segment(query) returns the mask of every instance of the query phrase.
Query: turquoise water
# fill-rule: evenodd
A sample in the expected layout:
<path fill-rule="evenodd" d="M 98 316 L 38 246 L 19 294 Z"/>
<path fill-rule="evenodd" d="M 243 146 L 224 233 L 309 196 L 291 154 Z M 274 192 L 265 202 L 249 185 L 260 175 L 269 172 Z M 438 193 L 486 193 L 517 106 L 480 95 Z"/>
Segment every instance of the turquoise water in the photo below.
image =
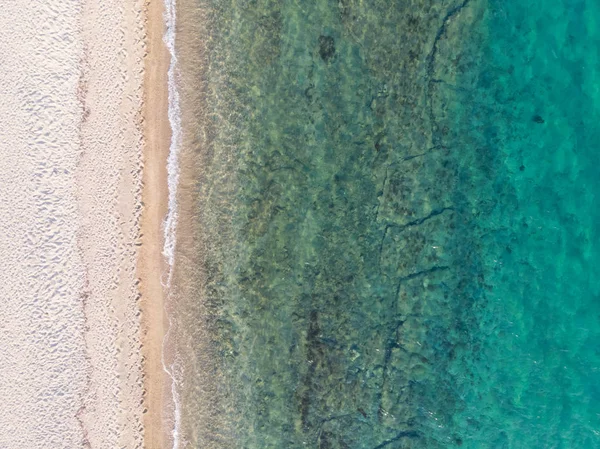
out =
<path fill-rule="evenodd" d="M 596 343 L 600 332 L 598 210 L 600 186 L 598 163 L 598 36 L 599 3 L 580 1 L 489 3 L 483 23 L 489 34 L 473 75 L 460 81 L 464 125 L 472 144 L 486 161 L 487 180 L 484 191 L 477 186 L 468 194 L 482 203 L 482 212 L 470 225 L 484 276 L 480 284 L 480 306 L 473 312 L 477 325 L 468 332 L 479 337 L 479 354 L 468 367 L 475 377 L 472 385 L 463 383 L 464 407 L 451 421 L 461 432 L 465 447 L 550 448 L 591 448 L 600 446 L 599 355 Z M 464 169 L 473 173 L 473 165 Z"/>
<path fill-rule="evenodd" d="M 202 175 L 198 181 L 198 232 L 203 254 L 196 296 L 188 307 L 192 322 L 211 330 L 213 351 L 210 373 L 190 363 L 184 403 L 186 441 L 189 447 L 290 448 L 600 448 L 600 351 L 600 297 L 597 193 L 600 189 L 597 161 L 599 6 L 590 1 L 514 1 L 396 2 L 372 0 L 267 1 L 197 1 L 207 12 L 207 67 L 203 78 L 204 112 L 196 135 Z M 196 393 L 208 382 L 216 385 L 208 412 Z M 192 347 L 190 360 L 201 359 L 207 347 Z"/>

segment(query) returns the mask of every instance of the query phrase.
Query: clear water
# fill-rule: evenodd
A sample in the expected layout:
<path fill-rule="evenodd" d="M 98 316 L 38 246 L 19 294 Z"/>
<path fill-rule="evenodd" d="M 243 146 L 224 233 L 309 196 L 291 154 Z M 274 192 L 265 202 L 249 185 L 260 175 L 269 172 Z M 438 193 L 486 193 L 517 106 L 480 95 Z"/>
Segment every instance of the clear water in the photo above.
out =
<path fill-rule="evenodd" d="M 570 1 L 489 3 L 483 23 L 490 33 L 477 65 L 476 76 L 464 80 L 464 122 L 477 153 L 490 154 L 489 177 L 485 193 L 477 187 L 468 193 L 488 205 L 472 224 L 484 277 L 483 306 L 474 315 L 477 325 L 468 333 L 480 335 L 480 354 L 469 367 L 477 381 L 463 387 L 464 408 L 452 418 L 452 427 L 460 428 L 465 447 L 548 448 L 592 448 L 600 446 L 599 357 L 597 343 L 600 332 L 598 210 L 600 186 L 598 161 L 598 41 L 600 10 L 597 2 Z"/>
<path fill-rule="evenodd" d="M 598 70 L 600 5 L 591 1 L 551 0 L 514 1 L 392 2 L 388 0 L 246 1 L 198 1 L 207 12 L 210 42 L 203 88 L 206 93 L 202 124 L 198 126 L 198 156 L 203 172 L 198 184 L 198 225 L 204 262 L 191 315 L 213 331 L 214 356 L 209 375 L 204 367 L 187 387 L 186 443 L 191 447 L 285 448 L 600 448 L 600 302 L 598 220 Z M 198 410 L 205 406 L 193 396 L 208 382 L 215 383 L 209 426 Z M 199 360 L 205 346 L 193 347 Z"/>

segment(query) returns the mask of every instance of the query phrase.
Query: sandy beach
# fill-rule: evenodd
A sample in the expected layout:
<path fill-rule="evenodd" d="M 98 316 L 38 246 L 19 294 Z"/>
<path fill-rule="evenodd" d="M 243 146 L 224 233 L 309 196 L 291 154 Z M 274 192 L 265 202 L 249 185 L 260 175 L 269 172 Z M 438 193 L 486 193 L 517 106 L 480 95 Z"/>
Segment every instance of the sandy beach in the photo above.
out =
<path fill-rule="evenodd" d="M 161 356 L 164 333 L 163 296 L 162 221 L 167 210 L 166 161 L 169 149 L 166 76 L 169 58 L 162 40 L 163 29 L 162 2 L 137 0 L 78 1 L 51 0 L 42 4 L 24 1 L 12 2 L 0 19 L 4 70 L 0 70 L 0 152 L 4 162 L 0 168 L 0 182 L 2 191 L 0 251 L 4 265 L 0 290 L 0 395 L 0 447 L 13 449 L 58 448 L 165 448 L 162 425 L 165 394 Z"/>
<path fill-rule="evenodd" d="M 141 281 L 140 287 L 142 295 L 142 338 L 144 361 L 145 408 L 144 423 L 144 447 L 150 449 L 167 447 L 167 434 L 163 428 L 165 406 L 170 398 L 162 362 L 163 341 L 167 324 L 164 312 L 164 291 L 162 280 L 167 268 L 162 254 L 163 246 L 163 233 L 162 224 L 167 212 L 167 172 L 166 167 L 171 133 L 167 115 L 168 96 L 167 83 L 167 73 L 169 62 L 169 54 L 163 41 L 164 27 L 164 6 L 162 1 L 149 1 L 146 5 L 146 45 L 144 87 L 144 127 L 145 145 L 144 152 L 143 199 L 144 207 L 141 224 L 142 242 L 138 263 L 138 270 Z"/>
<path fill-rule="evenodd" d="M 82 447 L 85 432 L 78 420 L 91 366 L 84 345 L 85 324 L 82 297 L 85 287 L 85 271 L 77 244 L 79 213 L 77 207 L 77 189 L 75 173 L 80 152 L 79 128 L 81 121 L 81 104 L 76 95 L 80 79 L 80 64 L 83 47 L 79 37 L 81 10 L 76 2 L 50 1 L 45 9 L 34 2 L 18 1 L 6 4 L 0 17 L 0 52 L 3 56 L 0 74 L 0 153 L 3 162 L 0 166 L 0 187 L 3 200 L 0 204 L 0 257 L 2 264 L 0 288 L 0 411 L 0 448 L 22 449 Z"/>
<path fill-rule="evenodd" d="M 123 3 L 118 1 L 98 3 L 90 0 L 84 4 L 82 15 L 83 56 L 79 95 L 83 110 L 82 122 L 80 127 L 81 151 L 77 170 L 78 200 L 80 223 L 78 243 L 86 272 L 84 312 L 86 326 L 85 345 L 90 366 L 87 389 L 83 398 L 83 406 L 79 414 L 86 441 L 91 447 L 143 447 L 142 409 L 143 387 L 140 323 L 140 313 L 137 264 L 140 232 L 143 137 L 142 133 L 143 59 L 144 49 L 143 2 L 134 0 Z"/>

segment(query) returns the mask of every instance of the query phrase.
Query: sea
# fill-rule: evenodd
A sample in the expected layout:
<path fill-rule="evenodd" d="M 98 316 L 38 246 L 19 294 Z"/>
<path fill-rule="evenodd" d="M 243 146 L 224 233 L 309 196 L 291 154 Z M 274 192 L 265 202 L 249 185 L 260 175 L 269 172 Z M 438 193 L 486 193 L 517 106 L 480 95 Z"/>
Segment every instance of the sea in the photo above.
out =
<path fill-rule="evenodd" d="M 189 245 L 176 240 L 170 316 L 176 356 L 171 364 L 178 415 L 172 423 L 174 447 L 259 449 L 278 448 L 351 449 L 447 448 L 526 449 L 600 449 L 600 2 L 588 0 L 178 0 L 175 42 L 181 115 L 181 164 L 179 226 L 188 223 Z"/>

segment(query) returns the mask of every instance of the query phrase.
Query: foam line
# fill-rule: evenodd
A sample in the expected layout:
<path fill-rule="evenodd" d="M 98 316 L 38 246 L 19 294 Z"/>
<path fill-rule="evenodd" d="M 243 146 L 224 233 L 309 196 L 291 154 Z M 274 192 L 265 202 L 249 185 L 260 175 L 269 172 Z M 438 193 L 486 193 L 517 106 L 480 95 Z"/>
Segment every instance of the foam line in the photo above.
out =
<path fill-rule="evenodd" d="M 179 157 L 181 138 L 181 114 L 179 93 L 177 87 L 177 59 L 175 45 L 176 7 L 175 0 L 165 0 L 165 15 L 166 29 L 164 41 L 169 51 L 171 60 L 168 72 L 168 117 L 171 128 L 171 137 L 170 148 L 167 163 L 168 185 L 168 212 L 163 226 L 164 232 L 164 242 L 163 253 L 169 264 L 167 287 L 170 286 L 174 261 L 174 254 L 176 243 L 176 230 L 178 214 L 177 193 L 180 172 L 179 167 Z"/>
<path fill-rule="evenodd" d="M 166 286 L 167 292 L 170 287 L 173 271 L 176 242 L 176 231 L 178 215 L 177 192 L 179 181 L 179 156 L 181 140 L 181 114 L 179 93 L 177 87 L 177 58 L 175 46 L 176 34 L 176 0 L 165 0 L 165 17 L 166 30 L 163 38 L 170 54 L 170 63 L 168 71 L 168 117 L 171 129 L 171 137 L 169 153 L 167 163 L 168 191 L 168 212 L 163 224 L 164 240 L 163 254 L 168 263 L 168 270 Z M 173 444 L 173 449 L 179 449 L 179 433 L 181 418 L 181 407 L 177 390 L 177 384 L 174 374 L 174 363 L 168 368 L 163 359 L 163 369 L 171 380 L 171 388 L 174 407 L 174 420 L 172 432 Z M 171 319 L 169 317 L 169 326 L 163 342 L 163 357 L 166 343 L 172 327 Z"/>

